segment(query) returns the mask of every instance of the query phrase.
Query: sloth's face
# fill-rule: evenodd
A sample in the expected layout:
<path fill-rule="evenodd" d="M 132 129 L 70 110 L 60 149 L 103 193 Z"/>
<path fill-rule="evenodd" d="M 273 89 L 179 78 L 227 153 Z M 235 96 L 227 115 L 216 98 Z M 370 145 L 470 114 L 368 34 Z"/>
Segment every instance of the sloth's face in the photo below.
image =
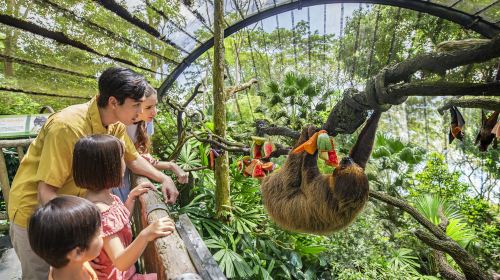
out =
<path fill-rule="evenodd" d="M 355 177 L 359 177 L 360 175 L 365 176 L 364 171 L 363 169 L 356 164 L 352 158 L 348 157 L 344 157 L 340 162 L 338 167 L 334 169 L 333 174 L 333 175 L 338 177 L 348 175 L 346 176 L 351 176 L 355 174 L 356 174 Z"/>
<path fill-rule="evenodd" d="M 339 165 L 339 167 L 343 169 L 344 168 L 346 168 L 354 164 L 354 162 L 352 158 L 348 157 L 344 157 L 341 161 Z"/>

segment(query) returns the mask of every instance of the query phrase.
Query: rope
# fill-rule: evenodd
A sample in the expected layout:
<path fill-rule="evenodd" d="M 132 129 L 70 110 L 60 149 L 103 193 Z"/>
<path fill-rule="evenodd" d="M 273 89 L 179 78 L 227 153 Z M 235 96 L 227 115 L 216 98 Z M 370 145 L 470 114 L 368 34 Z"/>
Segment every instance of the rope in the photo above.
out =
<path fill-rule="evenodd" d="M 310 13 L 310 9 L 308 6 L 307 11 L 308 29 L 308 72 L 309 78 L 311 75 L 311 28 Z"/>
<path fill-rule="evenodd" d="M 326 4 L 322 7 L 324 7 L 323 20 L 324 20 L 323 27 L 323 56 L 322 58 L 323 62 L 327 61 L 326 60 L 326 30 L 327 12 L 327 6 Z M 326 67 L 327 63 L 324 63 L 323 65 L 323 78 L 326 82 L 326 87 L 329 88 L 329 81 L 328 77 L 330 77 L 326 75 Z"/>
<path fill-rule="evenodd" d="M 295 67 L 297 70 L 297 54 L 296 45 L 295 28 L 295 23 L 294 12 L 292 9 L 291 13 L 292 27 L 292 35 L 293 43 L 294 57 Z"/>
<path fill-rule="evenodd" d="M 250 49 L 252 64 L 254 73 L 256 78 L 259 80 L 259 76 L 257 72 L 257 69 L 254 55 L 251 40 L 250 33 L 247 28 L 246 32 L 247 31 L 248 46 Z M 257 83 L 257 87 L 260 92 L 260 83 Z"/>
<path fill-rule="evenodd" d="M 412 35 L 412 37 L 410 47 L 408 50 L 407 59 L 411 56 L 411 52 L 413 49 L 416 37 L 416 31 L 413 37 Z M 420 21 L 422 16 L 423 15 L 419 12 L 417 16 L 417 19 L 415 23 L 414 30 L 418 30 L 420 27 Z"/>
<path fill-rule="evenodd" d="M 387 66 L 391 61 L 393 56 L 397 30 L 399 25 L 401 10 L 400 6 L 397 10 L 397 13 L 394 28 L 393 35 L 391 41 L 390 49 L 388 57 L 386 64 Z"/>
<path fill-rule="evenodd" d="M 354 47 L 353 54 L 352 54 L 354 58 L 351 74 L 350 83 L 351 86 L 353 86 L 353 81 L 356 68 L 357 58 L 357 56 L 356 56 L 359 45 L 359 37 L 361 21 L 362 5 L 360 2 L 359 7 L 359 11 L 360 15 L 359 15 L 357 23 L 357 27 L 355 43 Z"/>
<path fill-rule="evenodd" d="M 260 23 L 262 31 L 262 37 L 264 45 L 264 50 L 266 54 L 265 57 L 267 65 L 268 75 L 269 73 L 269 78 L 271 78 L 271 71 L 268 54 L 268 49 L 267 44 L 266 37 L 264 34 L 264 26 L 262 20 L 260 20 Z M 259 1 L 258 0 L 254 0 L 254 3 L 258 12 L 260 13 Z"/>
<path fill-rule="evenodd" d="M 367 75 L 368 77 L 371 75 L 372 69 L 373 58 L 375 46 L 375 44 L 377 40 L 377 32 L 379 27 L 380 15 L 380 8 L 381 7 L 377 6 L 377 10 L 375 26 L 371 48 L 370 53 L 369 62 L 367 71 Z"/>
<path fill-rule="evenodd" d="M 267 65 L 268 75 L 269 73 L 269 78 L 271 78 L 271 70 L 268 53 L 268 48 L 267 44 L 266 37 L 264 34 L 264 26 L 262 20 L 260 21 L 262 32 L 262 37 L 264 44 L 264 50 L 266 54 L 265 57 Z"/>
<path fill-rule="evenodd" d="M 281 42 L 280 27 L 278 15 L 276 15 L 276 21 L 278 37 L 278 42 L 279 46 L 282 46 Z M 280 59 L 281 61 L 280 66 L 280 70 L 282 73 L 284 64 L 283 53 L 283 48 L 280 48 Z M 274 4 L 274 7 L 276 7 L 276 2 L 277 1 L 273 0 Z"/>
<path fill-rule="evenodd" d="M 343 29 L 344 9 L 344 5 L 345 4 L 341 3 L 341 10 L 340 23 L 339 42 L 340 46 L 339 46 L 337 62 L 337 66 L 336 81 L 337 87 L 340 87 L 339 79 L 340 69 L 340 61 L 342 51 L 343 43 L 342 39 L 343 37 Z"/>

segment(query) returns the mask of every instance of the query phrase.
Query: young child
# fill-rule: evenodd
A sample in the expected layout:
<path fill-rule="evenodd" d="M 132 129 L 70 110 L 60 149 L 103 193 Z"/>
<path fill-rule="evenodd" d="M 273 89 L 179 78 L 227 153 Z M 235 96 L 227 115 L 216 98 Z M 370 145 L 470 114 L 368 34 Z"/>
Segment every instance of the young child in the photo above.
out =
<path fill-rule="evenodd" d="M 159 161 L 153 158 L 150 153 L 150 137 L 154 132 L 153 120 L 157 113 L 157 104 L 158 102 L 156 89 L 148 85 L 145 91 L 145 100 L 142 104 L 142 113 L 139 114 L 137 120 L 139 121 L 127 126 L 127 134 L 135 145 L 138 152 L 154 166 L 157 170 L 170 170 L 175 174 L 179 183 L 184 184 L 188 182 L 188 173 L 182 170 L 178 165 L 173 162 Z M 122 186 L 115 188 L 111 191 L 124 202 L 125 202 L 131 188 L 130 177 L 130 173 L 129 169 L 126 169 Z"/>
<path fill-rule="evenodd" d="M 97 276 L 94 270 L 90 266 L 88 262 L 97 257 L 100 253 L 103 245 L 103 241 L 101 235 L 101 219 L 99 211 L 95 205 L 87 200 L 74 196 L 60 196 L 51 200 L 33 214 L 29 222 L 28 229 L 29 242 L 34 252 L 51 266 L 49 272 L 48 279 L 73 279 L 78 280 L 82 279 L 89 280 L 87 279 L 98 280 Z"/>
<path fill-rule="evenodd" d="M 103 244 L 103 250 L 94 262 L 102 269 L 96 270 L 100 277 L 105 274 L 107 279 L 156 279 L 156 274 L 140 275 L 136 273 L 134 264 L 141 255 L 149 242 L 161 237 L 170 235 L 174 229 L 173 221 L 166 217 L 151 224 L 139 233 L 136 239 L 132 241 L 132 233 L 130 225 L 130 217 L 136 198 L 149 189 L 155 189 L 151 183 L 144 183 L 134 188 L 129 194 L 124 205 L 119 198 L 111 193 L 111 189 L 120 185 L 125 168 L 123 143 L 118 139 L 109 135 L 93 135 L 82 138 L 75 144 L 73 162 L 73 177 L 77 186 L 87 189 L 86 198 L 95 204 L 99 209 L 101 213 Z"/>

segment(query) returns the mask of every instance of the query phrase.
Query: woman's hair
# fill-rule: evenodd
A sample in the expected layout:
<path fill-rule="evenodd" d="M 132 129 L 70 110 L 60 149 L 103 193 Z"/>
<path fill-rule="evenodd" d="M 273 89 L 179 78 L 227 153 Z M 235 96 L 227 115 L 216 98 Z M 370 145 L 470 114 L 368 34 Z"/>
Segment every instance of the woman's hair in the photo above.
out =
<path fill-rule="evenodd" d="M 124 148 L 122 142 L 114 136 L 108 135 L 91 135 L 79 139 L 75 145 L 73 157 L 73 176 L 76 185 L 82 188 L 97 191 L 117 187 L 121 185 L 122 181 L 122 159 L 124 152 Z"/>
<path fill-rule="evenodd" d="M 37 209 L 29 221 L 28 230 L 29 243 L 34 252 L 54 268 L 61 268 L 68 264 L 67 254 L 78 247 L 82 250 L 88 249 L 94 237 L 100 233 L 101 219 L 100 213 L 96 206 L 88 200 L 74 196 L 58 196 L 47 203 L 42 207 Z"/>
<path fill-rule="evenodd" d="M 148 135 L 145 121 L 140 121 L 137 123 L 136 140 L 135 147 L 140 154 L 145 154 L 149 153 L 150 145 L 151 143 Z M 145 93 L 145 97 L 147 98 L 154 94 L 155 94 L 156 96 L 157 92 L 152 86 L 148 85 L 144 93 Z"/>

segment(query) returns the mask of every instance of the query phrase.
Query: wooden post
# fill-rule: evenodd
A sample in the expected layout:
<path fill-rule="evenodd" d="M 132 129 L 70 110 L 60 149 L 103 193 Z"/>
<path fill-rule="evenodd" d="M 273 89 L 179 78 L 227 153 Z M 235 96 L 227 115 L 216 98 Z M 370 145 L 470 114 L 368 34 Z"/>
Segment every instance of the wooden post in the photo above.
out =
<path fill-rule="evenodd" d="M 23 146 L 17 146 L 18 158 L 19 158 L 19 162 L 20 164 L 24 156 L 24 151 Z"/>
<path fill-rule="evenodd" d="M 7 168 L 5 159 L 3 151 L 3 150 L 0 146 L 0 182 L 1 188 L 6 205 L 8 208 L 8 203 L 10 188 L 10 187 Z"/>
<path fill-rule="evenodd" d="M 2 148 L 8 148 L 17 147 L 17 151 L 19 156 L 20 163 L 24 155 L 23 147 L 29 146 L 34 139 L 14 139 L 12 140 L 0 140 L 0 185 L 6 205 L 8 208 L 8 203 L 10 190 L 10 186 L 7 167 L 4 154 Z"/>

